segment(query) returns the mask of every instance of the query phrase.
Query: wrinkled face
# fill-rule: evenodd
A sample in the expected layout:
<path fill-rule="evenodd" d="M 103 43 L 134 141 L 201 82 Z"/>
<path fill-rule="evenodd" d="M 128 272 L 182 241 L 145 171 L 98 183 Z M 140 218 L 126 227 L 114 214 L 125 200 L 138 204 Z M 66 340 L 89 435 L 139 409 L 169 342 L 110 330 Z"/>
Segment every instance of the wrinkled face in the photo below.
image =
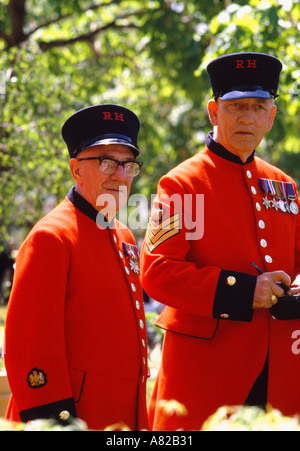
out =
<path fill-rule="evenodd" d="M 71 159 L 70 164 L 70 169 L 76 184 L 76 188 L 79 194 L 83 197 L 99 211 L 104 211 L 111 210 L 112 214 L 109 216 L 114 216 L 116 212 L 126 204 L 129 195 L 133 177 L 128 176 L 121 165 L 118 166 L 116 172 L 110 175 L 103 172 L 100 166 L 99 160 L 87 160 L 79 161 L 79 159 L 84 158 L 96 157 L 100 156 L 114 159 L 120 161 L 131 161 L 136 160 L 130 148 L 122 145 L 117 145 L 111 144 L 104 146 L 98 146 L 92 147 L 81 152 L 76 159 Z"/>
<path fill-rule="evenodd" d="M 224 100 L 210 101 L 208 105 L 209 116 L 212 124 L 215 126 L 215 139 L 229 151 L 239 156 L 244 161 L 257 148 L 264 136 L 272 127 L 276 111 L 273 99 L 248 98 L 250 99 Z"/>

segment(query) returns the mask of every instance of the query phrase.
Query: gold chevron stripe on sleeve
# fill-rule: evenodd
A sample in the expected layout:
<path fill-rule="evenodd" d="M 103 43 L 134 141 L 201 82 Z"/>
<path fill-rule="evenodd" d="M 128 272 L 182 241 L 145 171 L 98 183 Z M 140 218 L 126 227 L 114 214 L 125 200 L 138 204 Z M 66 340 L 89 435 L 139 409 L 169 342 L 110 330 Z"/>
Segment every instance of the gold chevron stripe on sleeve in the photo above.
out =
<path fill-rule="evenodd" d="M 161 224 L 157 226 L 154 226 L 152 222 L 150 220 L 149 227 L 149 233 L 150 231 L 152 238 L 153 236 L 157 240 L 164 234 L 168 231 L 170 231 L 174 229 L 178 229 L 180 226 L 180 221 L 179 214 L 178 214 L 171 217 L 166 220 Z"/>
<path fill-rule="evenodd" d="M 153 224 L 150 219 L 146 235 L 146 243 L 150 252 L 152 252 L 161 244 L 170 238 L 180 233 L 180 217 L 179 213 L 168 218 L 156 227 Z"/>

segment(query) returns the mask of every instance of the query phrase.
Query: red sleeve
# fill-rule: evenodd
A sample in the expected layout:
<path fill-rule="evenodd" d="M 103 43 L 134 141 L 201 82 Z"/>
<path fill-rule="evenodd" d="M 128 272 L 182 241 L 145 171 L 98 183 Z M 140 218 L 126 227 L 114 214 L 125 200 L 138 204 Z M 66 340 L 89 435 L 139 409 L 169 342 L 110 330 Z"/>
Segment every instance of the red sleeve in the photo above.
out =
<path fill-rule="evenodd" d="M 167 177 L 160 181 L 157 198 L 156 196 L 141 255 L 141 266 L 143 285 L 145 290 L 150 297 L 168 306 L 190 314 L 208 318 L 244 321 L 251 321 L 253 315 L 252 304 L 257 278 L 247 274 L 239 273 L 214 266 L 198 266 L 192 261 L 191 252 L 191 244 L 193 239 L 200 239 L 204 231 L 204 220 L 200 215 L 205 213 L 201 209 L 201 197 L 189 194 L 177 179 Z M 243 303 L 239 302 L 242 296 Z"/>
<path fill-rule="evenodd" d="M 64 330 L 64 314 L 67 278 L 68 274 L 68 257 L 64 244 L 58 236 L 51 232 L 40 230 L 35 233 L 31 233 L 22 246 L 17 257 L 15 277 L 7 314 L 6 325 L 5 363 L 9 382 L 13 397 L 18 407 L 22 421 L 26 421 L 36 418 L 58 417 L 61 410 L 69 410 L 72 416 L 76 415 L 68 373 L 65 345 Z"/>

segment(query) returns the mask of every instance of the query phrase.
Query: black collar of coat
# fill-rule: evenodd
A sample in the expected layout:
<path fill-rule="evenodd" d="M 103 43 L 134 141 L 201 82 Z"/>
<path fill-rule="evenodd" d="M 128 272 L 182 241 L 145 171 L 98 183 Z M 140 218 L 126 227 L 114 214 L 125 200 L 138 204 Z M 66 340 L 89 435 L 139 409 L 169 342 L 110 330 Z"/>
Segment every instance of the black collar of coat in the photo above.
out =
<path fill-rule="evenodd" d="M 215 141 L 213 136 L 213 132 L 209 132 L 209 133 L 206 140 L 206 145 L 210 151 L 211 151 L 215 154 L 231 162 L 238 164 L 243 165 L 251 163 L 254 159 L 255 155 L 255 149 L 253 152 L 248 158 L 246 162 L 245 163 L 236 155 L 230 152 L 223 146 L 216 141 Z"/>
<path fill-rule="evenodd" d="M 110 224 L 108 221 L 103 215 L 99 212 L 84 198 L 77 192 L 75 186 L 73 186 L 67 195 L 67 197 L 71 202 L 77 209 L 96 223 L 107 224 L 107 228 L 112 228 L 114 222 L 113 220 Z M 98 215 L 101 215 L 101 219 L 99 222 L 99 218 Z M 98 220 L 97 222 L 97 218 L 98 216 Z"/>

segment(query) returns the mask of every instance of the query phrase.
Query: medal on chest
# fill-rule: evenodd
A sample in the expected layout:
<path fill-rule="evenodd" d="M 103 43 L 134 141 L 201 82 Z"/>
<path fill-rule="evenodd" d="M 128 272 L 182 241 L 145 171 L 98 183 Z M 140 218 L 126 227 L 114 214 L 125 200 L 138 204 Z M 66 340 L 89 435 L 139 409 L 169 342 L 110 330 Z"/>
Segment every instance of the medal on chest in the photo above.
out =
<path fill-rule="evenodd" d="M 139 254 L 138 247 L 129 243 L 127 243 L 123 242 L 123 249 L 125 254 L 129 259 L 129 264 L 132 271 L 137 274 L 140 274 L 139 259 Z"/>
<path fill-rule="evenodd" d="M 262 178 L 259 181 L 260 188 L 261 188 L 265 195 L 263 198 L 263 204 L 266 209 L 274 209 L 283 213 L 288 213 L 296 215 L 299 213 L 299 208 L 296 202 L 297 196 L 292 183 L 273 180 Z M 271 195 L 272 199 L 269 198 Z"/>

